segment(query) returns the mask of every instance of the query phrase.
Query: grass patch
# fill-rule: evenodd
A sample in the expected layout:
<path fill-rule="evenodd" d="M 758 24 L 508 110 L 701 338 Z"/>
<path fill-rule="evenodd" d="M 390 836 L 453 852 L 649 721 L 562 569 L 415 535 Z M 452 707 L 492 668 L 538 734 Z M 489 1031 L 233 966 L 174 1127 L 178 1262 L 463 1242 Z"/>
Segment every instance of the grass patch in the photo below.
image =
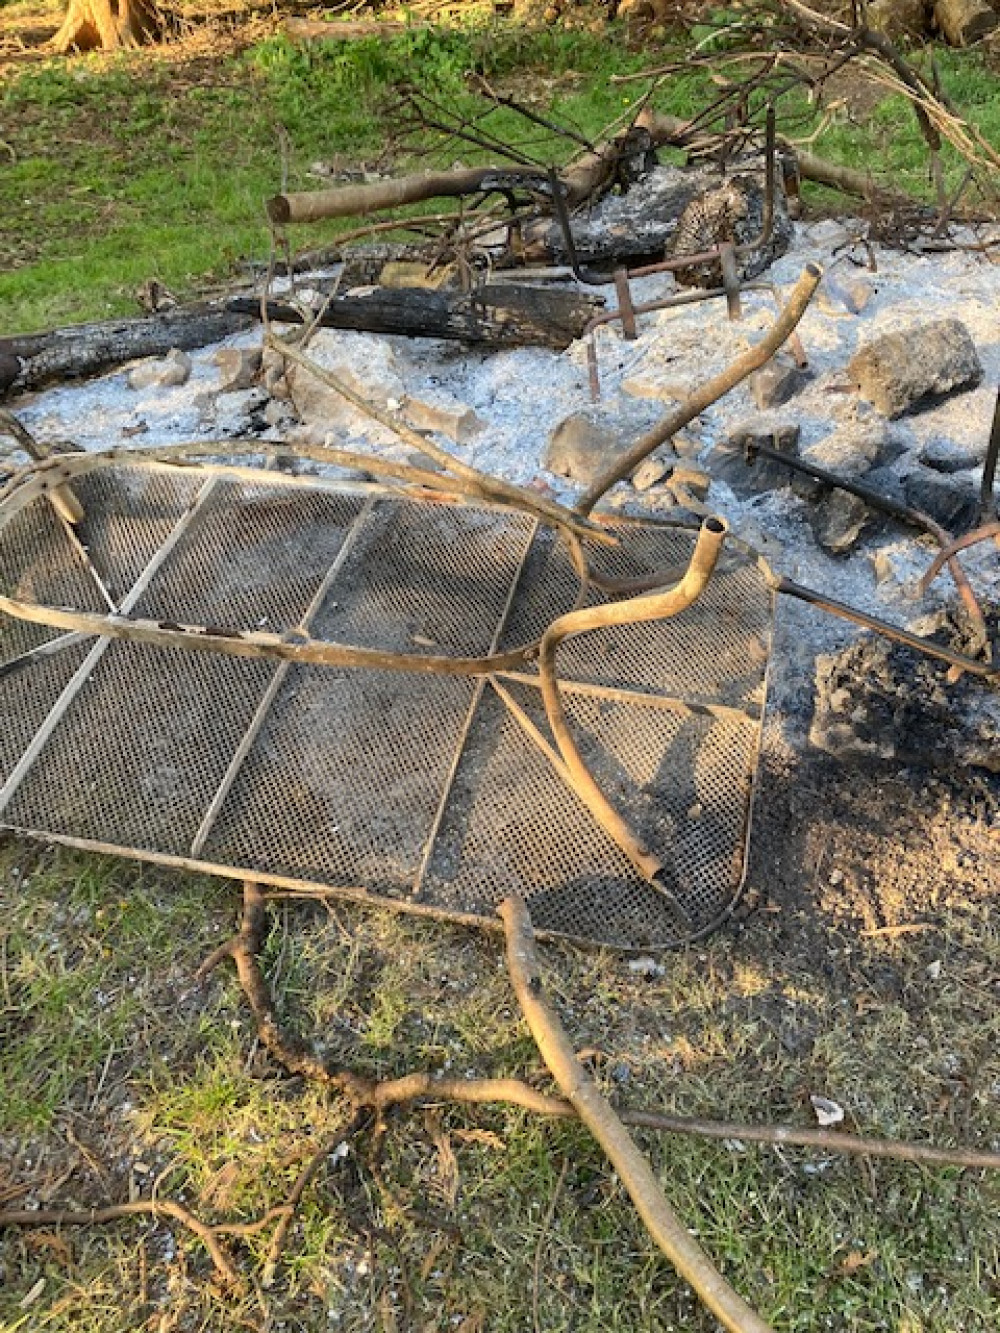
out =
<path fill-rule="evenodd" d="M 266 1318 L 296 1329 L 478 1328 L 523 1333 L 537 1301 L 543 1329 L 712 1332 L 714 1326 L 654 1251 L 591 1137 L 577 1124 L 542 1122 L 512 1107 L 441 1108 L 392 1114 L 382 1134 L 355 1139 L 347 1156 L 331 1158 L 306 1197 L 276 1286 L 244 1300 L 215 1292 L 200 1244 L 173 1225 L 142 1220 L 66 1233 L 66 1248 L 53 1249 L 31 1231 L 4 1236 L 0 1329 L 16 1329 L 27 1292 L 46 1279 L 26 1327 L 116 1333 L 169 1314 L 183 1327 L 229 1330 Z M 280 1203 L 323 1136 L 345 1126 L 347 1109 L 323 1091 L 282 1075 L 255 1043 L 242 998 L 227 968 L 197 986 L 192 974 L 236 919 L 236 891 L 223 884 L 8 843 L 2 864 L 4 1130 L 0 1190 L 19 1184 L 34 1201 L 72 1199 L 76 1206 L 158 1190 L 207 1217 L 249 1222 Z M 1000 936 L 986 911 L 965 909 L 945 916 L 932 938 L 863 940 L 830 930 L 822 947 L 775 937 L 766 917 L 669 959 L 665 975 L 644 980 L 616 955 L 549 947 L 545 966 L 576 1042 L 603 1052 L 598 1075 L 613 1097 L 696 1115 L 803 1121 L 811 1091 L 839 1099 L 852 1128 L 919 1139 L 981 1141 L 1000 1133 L 1000 1026 L 992 987 L 1000 964 Z M 642 1139 L 675 1205 L 731 1279 L 782 1333 L 831 1329 L 988 1333 L 1000 1315 L 1000 1241 L 996 1177 L 648 1134 Z M 539 1074 L 539 1062 L 511 996 L 495 941 L 375 910 L 285 904 L 274 910 L 264 962 L 283 1018 L 330 1058 L 382 1076 L 418 1067 L 473 1074 Z M 241 1268 L 259 1274 L 270 1238 L 262 1231 L 235 1247 Z"/>
<path fill-rule="evenodd" d="M 0 95 L 8 165 L 0 176 L 0 203 L 6 221 L 0 247 L 0 302 L 7 334 L 133 311 L 135 290 L 153 276 L 184 298 L 265 259 L 270 245 L 262 205 L 286 176 L 290 189 L 317 185 L 308 169 L 316 160 L 399 171 L 418 163 L 413 142 L 399 135 L 398 89 L 412 81 L 453 110 L 473 109 L 470 72 L 526 90 L 536 108 L 593 139 L 641 95 L 642 85 L 613 83 L 611 77 L 647 66 L 651 53 L 631 50 L 623 31 L 523 30 L 508 24 L 458 30 L 415 29 L 393 38 L 302 44 L 277 33 L 225 54 L 165 48 L 164 53 L 54 60 L 13 73 Z M 849 164 L 883 162 L 900 185 L 928 194 L 923 145 L 904 102 L 890 97 L 862 125 L 839 113 L 815 145 L 818 151 Z M 990 136 L 1000 134 L 1000 107 L 995 78 L 976 55 L 949 52 L 940 59 L 944 84 Z M 707 72 L 694 68 L 669 79 L 656 96 L 659 108 L 681 116 L 698 111 L 712 91 Z M 570 145 L 544 132 L 532 135 L 532 151 L 541 161 L 564 161 Z M 525 139 L 525 122 L 501 109 L 488 122 L 499 138 Z M 797 94 L 780 103 L 783 116 L 808 131 L 815 115 Z M 329 240 L 350 224 L 342 222 L 295 231 L 298 247 Z M 957 156 L 946 153 L 950 181 L 961 175 Z M 456 150 L 450 146 L 440 160 L 450 162 Z M 483 155 L 462 149 L 470 163 Z"/>

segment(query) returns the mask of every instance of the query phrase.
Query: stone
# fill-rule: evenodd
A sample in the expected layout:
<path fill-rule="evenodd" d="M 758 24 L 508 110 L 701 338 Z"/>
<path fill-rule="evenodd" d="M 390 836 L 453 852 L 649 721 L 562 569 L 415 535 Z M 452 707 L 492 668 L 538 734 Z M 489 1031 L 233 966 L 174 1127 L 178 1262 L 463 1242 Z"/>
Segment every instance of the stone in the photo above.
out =
<path fill-rule="evenodd" d="M 345 334 L 339 331 L 320 330 L 310 343 L 309 358 L 334 375 L 350 389 L 382 410 L 392 411 L 399 407 L 405 395 L 402 379 L 397 369 L 394 352 L 386 340 L 363 334 Z M 304 426 L 324 430 L 340 427 L 356 428 L 363 423 L 366 434 L 372 434 L 372 420 L 335 390 L 301 367 L 290 365 L 284 374 L 289 393 Z"/>
<path fill-rule="evenodd" d="M 638 491 L 643 492 L 648 490 L 670 473 L 670 465 L 661 459 L 653 456 L 643 461 L 636 469 L 631 478 L 633 487 Z"/>
<path fill-rule="evenodd" d="M 803 460 L 848 481 L 859 481 L 867 476 L 875 465 L 883 466 L 898 458 L 903 448 L 890 432 L 891 428 L 886 423 L 877 421 L 869 423 L 848 423 L 802 451 Z M 822 482 L 800 474 L 792 476 L 792 490 L 802 498 L 816 501 L 831 489 Z"/>
<path fill-rule="evenodd" d="M 976 491 L 971 485 L 922 467 L 917 467 L 906 476 L 903 483 L 905 497 L 908 504 L 928 515 L 949 532 L 965 531 L 974 522 L 978 512 L 978 501 Z"/>
<path fill-rule="evenodd" d="M 685 504 L 691 499 L 703 502 L 708 496 L 711 478 L 709 473 L 701 468 L 679 463 L 673 467 L 667 483 L 668 487 L 674 494 L 680 503 Z"/>
<path fill-rule="evenodd" d="M 457 400 L 436 394 L 432 402 L 407 396 L 403 399 L 402 409 L 404 417 L 413 428 L 419 431 L 441 434 L 459 445 L 469 444 L 486 428 L 486 424 L 471 408 Z"/>
<path fill-rule="evenodd" d="M 863 397 L 885 416 L 892 419 L 934 404 L 950 394 L 974 387 L 982 379 L 983 369 L 968 329 L 958 319 L 950 318 L 912 324 L 876 337 L 857 352 L 848 365 L 848 375 Z"/>
<path fill-rule="evenodd" d="M 900 457 L 905 448 L 890 426 L 880 421 L 847 423 L 802 451 L 802 457 L 811 463 L 849 479 L 860 479 L 874 467 L 888 465 Z"/>
<path fill-rule="evenodd" d="M 179 349 L 172 349 L 164 358 L 147 360 L 134 367 L 128 374 L 128 385 L 134 390 L 180 386 L 186 383 L 190 376 L 193 362 L 187 353 Z"/>
<path fill-rule="evenodd" d="M 708 456 L 707 465 L 713 479 L 723 481 L 739 494 L 751 494 L 788 487 L 792 474 L 790 470 L 773 461 L 764 459 L 748 464 L 746 457 L 747 449 L 759 444 L 797 457 L 800 432 L 798 424 L 786 423 L 771 427 L 763 422 L 750 421 L 739 427 L 713 446 Z"/>
<path fill-rule="evenodd" d="M 558 423 L 551 432 L 541 462 L 544 470 L 588 486 L 619 457 L 630 448 L 657 417 L 639 404 L 633 404 L 631 411 L 620 404 L 598 403 L 570 414 Z"/>
<path fill-rule="evenodd" d="M 870 512 L 863 500 L 853 494 L 832 488 L 822 499 L 818 505 L 813 518 L 813 531 L 818 543 L 832 554 L 843 555 L 856 544 L 870 518 Z"/>
<path fill-rule="evenodd" d="M 219 369 L 220 383 L 219 393 L 226 393 L 250 388 L 255 384 L 262 368 L 263 354 L 261 348 L 243 348 L 225 347 L 217 350 L 211 358 Z"/>
<path fill-rule="evenodd" d="M 751 392 L 758 411 L 764 411 L 783 405 L 796 395 L 813 377 L 809 370 L 800 368 L 788 359 L 778 355 L 750 377 Z"/>
<path fill-rule="evenodd" d="M 939 437 L 932 440 L 919 453 L 919 461 L 928 467 L 942 473 L 949 474 L 973 469 L 983 464 L 986 455 L 988 442 L 985 436 L 980 440 L 972 442 L 958 442 Z"/>
<path fill-rule="evenodd" d="M 854 315 L 860 314 L 868 304 L 874 294 L 874 287 L 861 276 L 844 278 L 834 277 L 828 271 L 823 280 L 823 306 L 831 313 L 841 317 L 845 314 Z"/>

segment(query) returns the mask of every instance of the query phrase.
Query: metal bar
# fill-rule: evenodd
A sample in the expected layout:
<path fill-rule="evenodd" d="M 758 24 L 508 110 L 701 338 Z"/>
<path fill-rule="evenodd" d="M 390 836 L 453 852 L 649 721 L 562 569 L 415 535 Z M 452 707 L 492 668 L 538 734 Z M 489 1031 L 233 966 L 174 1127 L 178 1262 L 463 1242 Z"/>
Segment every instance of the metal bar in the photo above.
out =
<path fill-rule="evenodd" d="M 453 759 L 445 778 L 441 795 L 415 876 L 411 890 L 411 898 L 418 901 L 423 891 L 425 877 L 462 757 L 464 753 L 473 721 L 481 700 L 487 679 L 485 675 L 476 680 L 472 698 L 455 749 Z M 540 526 L 536 518 L 526 536 L 520 560 L 511 580 L 507 596 L 490 643 L 489 652 L 491 656 L 495 654 L 509 615 L 517 588 Z"/>
<path fill-rule="evenodd" d="M 923 654 L 940 660 L 960 669 L 991 679 L 1000 677 L 1000 669 L 918 636 L 794 582 L 784 577 L 778 577 L 774 584 L 775 591 L 789 595 L 877 633 Z"/>
<path fill-rule="evenodd" d="M 68 683 L 0 791 L 0 815 L 4 812 L 43 748 L 110 645 L 113 639 L 101 637 Z M 210 478 L 175 526 L 160 549 L 156 552 L 123 602 L 121 609 L 123 614 L 129 613 L 192 524 L 217 487 L 216 478 Z"/>
<path fill-rule="evenodd" d="M 740 719 L 752 722 L 759 722 L 762 711 L 759 706 L 738 708 L 722 705 L 697 703 L 671 696 L 569 679 L 563 676 L 558 683 L 564 693 L 581 695 L 688 715 L 708 716 L 720 720 Z M 490 681 L 505 680 L 541 690 L 541 682 L 538 676 L 516 671 L 503 670 L 490 674 Z"/>
<path fill-rule="evenodd" d="M 0 665 L 0 680 L 70 648 L 93 636 L 80 632 L 71 632 L 57 637 L 9 660 Z"/>
<path fill-rule="evenodd" d="M 765 445 L 754 442 L 748 445 L 746 452 L 748 463 L 752 463 L 757 456 L 764 457 L 803 474 L 855 495 L 874 508 L 930 535 L 943 550 L 952 544 L 952 536 L 930 516 L 910 506 L 891 499 L 863 483 L 848 480 L 813 464 Z M 963 568 L 954 554 L 947 557 L 948 568 L 983 647 L 989 642 L 987 626 L 980 606 Z"/>
<path fill-rule="evenodd" d="M 279 663 L 231 760 L 207 809 L 191 845 L 190 856 L 197 857 L 201 853 L 225 801 L 238 775 L 266 720 L 274 701 L 292 666 L 292 662 L 284 661 Z M 370 498 L 353 520 L 330 567 L 325 574 L 301 619 L 298 630 L 307 635 L 310 624 L 322 606 L 328 592 L 376 503 L 375 498 Z"/>
<path fill-rule="evenodd" d="M 1000 450 L 1000 389 L 998 389 L 997 400 L 995 407 L 991 431 L 985 460 L 980 495 L 980 520 L 983 524 L 990 518 L 993 505 L 993 493 Z"/>

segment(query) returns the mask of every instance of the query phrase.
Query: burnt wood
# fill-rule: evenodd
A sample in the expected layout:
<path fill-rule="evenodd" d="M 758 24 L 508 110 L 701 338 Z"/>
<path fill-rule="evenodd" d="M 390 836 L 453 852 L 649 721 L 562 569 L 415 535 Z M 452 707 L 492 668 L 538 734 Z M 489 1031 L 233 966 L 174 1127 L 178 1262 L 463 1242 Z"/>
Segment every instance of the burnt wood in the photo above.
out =
<path fill-rule="evenodd" d="M 364 293 L 334 297 L 325 308 L 319 321 L 322 326 L 384 334 L 455 340 L 499 348 L 532 345 L 562 350 L 583 334 L 588 323 L 604 308 L 603 298 L 573 290 L 517 284 L 491 283 L 473 292 L 460 294 L 414 289 L 376 289 Z M 266 302 L 267 318 L 280 323 L 301 324 L 301 313 L 294 307 L 275 301 Z M 261 316 L 260 302 L 247 298 L 233 298 L 226 307 L 234 313 Z"/>
<path fill-rule="evenodd" d="M 107 321 L 61 328 L 38 334 L 0 338 L 0 399 L 40 387 L 50 382 L 90 377 L 136 358 L 165 355 L 173 349 L 189 350 L 210 344 L 253 326 L 250 318 L 226 307 L 203 304 L 138 318 Z"/>

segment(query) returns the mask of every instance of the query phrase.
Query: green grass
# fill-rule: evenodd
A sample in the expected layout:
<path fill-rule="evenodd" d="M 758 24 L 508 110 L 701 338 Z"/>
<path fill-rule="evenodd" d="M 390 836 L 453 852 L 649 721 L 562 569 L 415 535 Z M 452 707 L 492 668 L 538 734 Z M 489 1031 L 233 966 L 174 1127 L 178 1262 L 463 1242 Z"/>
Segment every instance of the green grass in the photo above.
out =
<path fill-rule="evenodd" d="M 644 85 L 612 83 L 611 77 L 649 65 L 651 54 L 630 49 L 622 32 L 519 30 L 508 25 L 459 31 L 416 29 L 392 39 L 301 45 L 276 35 L 227 56 L 156 59 L 145 54 L 45 62 L 13 73 L 0 93 L 0 120 L 9 160 L 0 176 L 0 203 L 5 221 L 0 248 L 0 307 L 5 335 L 131 311 L 136 288 L 153 276 L 184 297 L 230 276 L 245 262 L 265 262 L 270 245 L 262 205 L 287 175 L 289 188 L 316 188 L 308 169 L 317 159 L 398 171 L 426 163 L 398 133 L 398 89 L 411 80 L 454 111 L 477 106 L 467 80 L 471 71 L 530 90 L 537 109 L 593 138 L 628 109 Z M 838 161 L 884 163 L 898 183 L 927 194 L 923 148 L 906 106 L 890 97 L 863 126 L 836 118 L 815 146 Z M 944 82 L 991 136 L 1000 133 L 1000 104 L 995 79 L 979 58 L 963 53 L 942 60 Z M 656 97 L 660 109 L 682 115 L 697 111 L 710 91 L 706 70 L 692 70 L 669 78 Z M 571 145 L 543 132 L 533 136 L 532 150 L 541 161 L 562 161 Z M 487 123 L 500 138 L 525 138 L 524 121 L 501 109 Z M 299 248 L 331 239 L 347 222 L 295 231 L 293 241 Z M 474 148 L 447 146 L 438 161 L 483 159 Z M 805 105 L 793 95 L 778 107 L 787 120 L 800 123 Z M 960 175 L 957 158 L 947 153 L 951 180 Z"/>
<path fill-rule="evenodd" d="M 652 1248 L 596 1145 L 579 1125 L 543 1122 L 513 1107 L 444 1107 L 391 1114 L 381 1135 L 361 1134 L 307 1193 L 274 1288 L 228 1296 L 215 1289 L 200 1243 L 169 1222 L 136 1221 L 67 1232 L 65 1251 L 30 1230 L 1 1238 L 0 1329 L 16 1330 L 28 1292 L 46 1278 L 25 1328 L 113 1333 L 171 1317 L 179 1328 L 234 1329 L 270 1320 L 294 1329 L 473 1328 L 509 1333 L 531 1329 L 536 1287 L 542 1329 L 712 1332 L 713 1325 Z M 33 1197 L 83 1206 L 156 1189 L 207 1217 L 248 1223 L 281 1202 L 321 1138 L 346 1124 L 348 1109 L 324 1091 L 284 1075 L 255 1042 L 246 1006 L 227 964 L 200 985 L 193 972 L 235 920 L 237 892 L 225 884 L 8 842 L 0 860 L 2 1114 L 0 1189 L 24 1183 Z M 985 906 L 957 911 L 934 938 L 861 940 L 832 930 L 824 953 L 781 948 L 765 918 L 669 959 L 665 976 L 644 981 L 614 954 L 546 949 L 545 970 L 576 1042 L 606 1052 L 599 1076 L 616 1097 L 696 1115 L 802 1122 L 812 1090 L 841 1100 L 859 1130 L 945 1141 L 996 1125 L 1000 1027 L 991 986 L 1000 965 L 1000 938 Z M 919 1333 L 989 1333 L 1000 1314 L 1000 1240 L 996 1178 L 789 1150 L 643 1134 L 642 1141 L 678 1210 L 733 1281 L 781 1333 L 827 1329 Z M 286 904 L 273 911 L 264 960 L 283 1020 L 332 1059 L 383 1077 L 416 1068 L 538 1077 L 539 1060 L 514 1004 L 495 940 L 374 910 Z M 268 1229 L 232 1245 L 242 1271 L 259 1276 L 270 1243 Z M 928 989 L 927 962 L 943 955 L 946 968 Z M 560 1196 L 550 1222 L 547 1208 L 561 1176 Z"/>

